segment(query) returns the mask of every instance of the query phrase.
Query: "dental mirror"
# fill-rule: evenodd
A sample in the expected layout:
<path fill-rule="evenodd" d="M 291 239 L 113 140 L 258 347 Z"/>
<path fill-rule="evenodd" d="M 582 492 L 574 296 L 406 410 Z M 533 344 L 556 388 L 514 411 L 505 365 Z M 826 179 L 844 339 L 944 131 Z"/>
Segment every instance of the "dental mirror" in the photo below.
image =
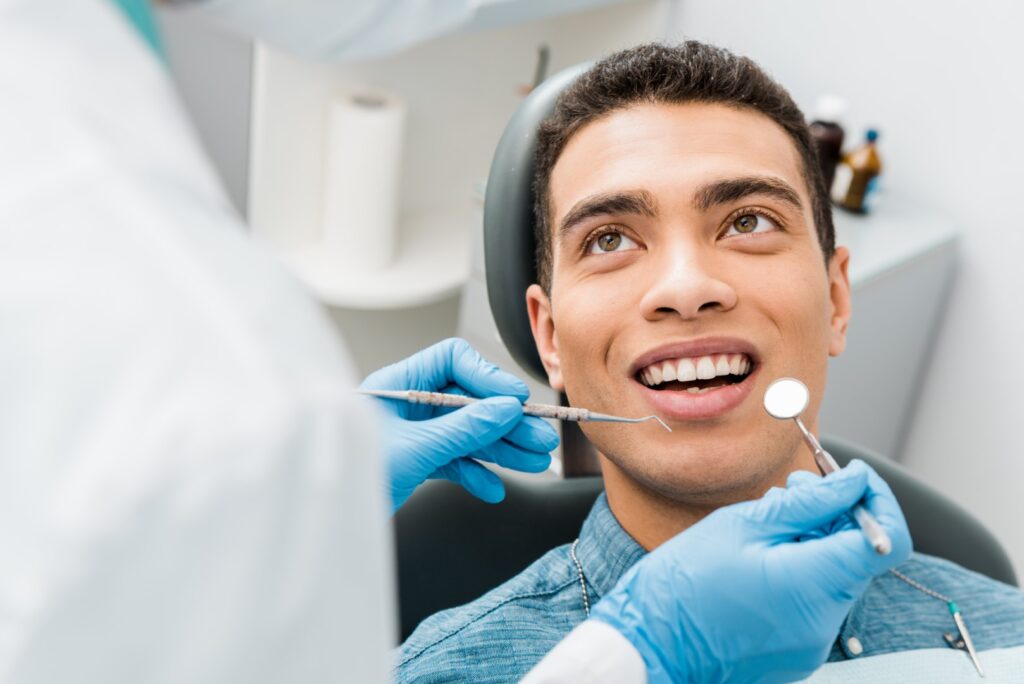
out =
<path fill-rule="evenodd" d="M 800 381 L 793 378 L 781 378 L 771 383 L 765 393 L 763 400 L 764 409 L 773 417 L 782 420 L 794 420 L 801 433 L 806 444 L 811 451 L 822 476 L 838 471 L 840 467 L 833 457 L 822 447 L 815 436 L 808 431 L 799 417 L 806 408 L 809 400 L 809 389 Z M 861 503 L 852 508 L 853 517 L 872 546 L 879 555 L 886 555 L 892 551 L 892 542 L 888 535 L 874 516 Z"/>
<path fill-rule="evenodd" d="M 764 395 L 763 404 L 765 409 L 772 417 L 783 420 L 791 419 L 800 416 L 807 406 L 809 399 L 809 392 L 806 386 L 799 380 L 787 377 L 776 380 L 769 386 Z"/>

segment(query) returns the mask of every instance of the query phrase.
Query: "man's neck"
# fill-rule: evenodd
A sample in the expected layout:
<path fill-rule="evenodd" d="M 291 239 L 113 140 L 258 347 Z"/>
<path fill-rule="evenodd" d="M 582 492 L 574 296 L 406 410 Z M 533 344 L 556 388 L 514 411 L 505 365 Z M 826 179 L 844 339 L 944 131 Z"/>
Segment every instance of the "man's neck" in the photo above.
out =
<path fill-rule="evenodd" d="M 795 470 L 802 469 L 817 472 L 813 459 L 806 449 L 801 449 L 794 459 L 761 482 L 746 490 L 738 490 L 715 503 L 697 503 L 680 501 L 645 486 L 627 474 L 604 455 L 600 456 L 609 507 L 624 530 L 649 552 L 699 521 L 719 507 L 740 501 L 756 499 L 773 486 L 785 487 L 788 475 Z"/>

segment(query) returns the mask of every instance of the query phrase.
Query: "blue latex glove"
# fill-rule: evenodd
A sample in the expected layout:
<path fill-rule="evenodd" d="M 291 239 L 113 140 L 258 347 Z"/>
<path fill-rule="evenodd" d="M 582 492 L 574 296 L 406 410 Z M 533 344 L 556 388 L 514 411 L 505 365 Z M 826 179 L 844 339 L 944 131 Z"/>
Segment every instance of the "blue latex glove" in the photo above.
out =
<path fill-rule="evenodd" d="M 722 507 L 652 552 L 627 572 L 616 586 L 594 609 L 591 616 L 616 628 L 637 648 L 647 665 L 650 682 L 783 682 L 805 678 L 824 663 L 850 609 L 875 577 L 908 559 L 913 547 L 901 510 L 889 487 L 868 465 L 856 460 L 843 469 L 824 478 L 802 475 L 791 477 L 787 489 L 774 488 L 759 500 Z M 878 556 L 846 513 L 861 499 L 892 539 L 893 551 L 887 556 Z"/>
<path fill-rule="evenodd" d="M 400 362 L 374 372 L 361 385 L 362 389 L 437 391 L 489 398 L 458 409 L 436 407 L 383 399 L 390 418 L 382 431 L 393 510 L 397 510 L 421 483 L 430 478 L 442 478 L 458 482 L 474 495 L 487 502 L 496 503 L 504 499 L 504 488 L 499 477 L 473 459 L 478 459 L 525 472 L 542 472 L 550 466 L 550 452 L 560 443 L 556 430 L 540 418 L 524 416 L 521 405 L 529 395 L 528 387 L 519 379 L 483 359 L 464 339 L 449 339 L 432 346 Z"/>

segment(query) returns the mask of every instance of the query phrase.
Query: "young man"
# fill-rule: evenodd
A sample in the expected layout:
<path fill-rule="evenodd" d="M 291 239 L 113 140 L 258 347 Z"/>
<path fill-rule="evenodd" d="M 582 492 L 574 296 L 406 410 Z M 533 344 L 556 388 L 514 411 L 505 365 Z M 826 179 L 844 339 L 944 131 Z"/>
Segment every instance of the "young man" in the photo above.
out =
<path fill-rule="evenodd" d="M 537 159 L 538 282 L 526 292 L 534 338 L 553 387 L 566 393 L 572 404 L 621 415 L 657 414 L 671 423 L 671 434 L 654 425 L 584 424 L 584 431 L 600 452 L 606 494 L 599 498 L 575 543 L 553 550 L 516 577 L 471 604 L 435 615 L 421 625 L 401 649 L 399 681 L 515 682 L 578 622 L 639 558 L 722 506 L 762 496 L 769 488 L 811 476 L 817 468 L 793 426 L 770 418 L 760 405 L 766 387 L 777 377 L 796 376 L 809 386 L 812 402 L 803 416 L 813 428 L 825 384 L 828 358 L 842 352 L 851 309 L 847 249 L 835 246 L 829 203 L 802 114 L 787 93 L 749 60 L 698 42 L 677 46 L 645 45 L 615 54 L 591 68 L 563 96 L 540 132 Z M 944 633 L 955 631 L 945 603 L 893 574 L 876 579 L 848 616 L 828 659 L 839 660 L 904 650 L 945 647 Z M 899 569 L 907 578 L 958 602 L 979 650 L 1024 644 L 1024 593 L 941 560 L 917 554 Z"/>

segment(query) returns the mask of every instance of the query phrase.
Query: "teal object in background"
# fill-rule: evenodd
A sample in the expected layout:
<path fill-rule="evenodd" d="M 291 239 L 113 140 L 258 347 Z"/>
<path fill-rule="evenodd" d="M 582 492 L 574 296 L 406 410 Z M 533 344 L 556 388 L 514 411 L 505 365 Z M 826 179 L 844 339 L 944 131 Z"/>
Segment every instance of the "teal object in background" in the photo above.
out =
<path fill-rule="evenodd" d="M 150 4 L 150 0 L 113 0 L 115 6 L 119 7 L 133 25 L 157 55 L 163 58 L 164 54 L 162 42 Z"/>

